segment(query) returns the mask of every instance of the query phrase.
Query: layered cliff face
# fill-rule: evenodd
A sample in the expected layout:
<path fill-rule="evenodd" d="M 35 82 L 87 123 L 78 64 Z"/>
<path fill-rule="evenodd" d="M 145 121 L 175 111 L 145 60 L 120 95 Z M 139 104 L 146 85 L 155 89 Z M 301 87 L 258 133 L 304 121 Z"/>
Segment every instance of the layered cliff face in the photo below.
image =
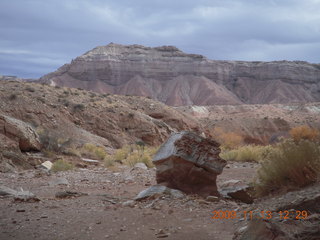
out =
<path fill-rule="evenodd" d="M 172 46 L 167 46 L 152 48 L 136 45 L 126 46 L 112 43 L 106 46 L 98 47 L 73 60 L 70 64 L 66 64 L 54 72 L 43 76 L 40 81 L 55 85 L 80 88 L 91 90 L 101 93 L 110 93 L 126 95 L 136 95 L 147 96 L 173 106 L 188 105 L 240 104 L 245 103 L 255 103 L 259 104 L 272 103 L 309 102 L 320 101 L 320 64 L 312 64 L 305 62 L 290 62 L 286 61 L 268 62 L 212 61 L 200 55 L 187 54 Z"/>

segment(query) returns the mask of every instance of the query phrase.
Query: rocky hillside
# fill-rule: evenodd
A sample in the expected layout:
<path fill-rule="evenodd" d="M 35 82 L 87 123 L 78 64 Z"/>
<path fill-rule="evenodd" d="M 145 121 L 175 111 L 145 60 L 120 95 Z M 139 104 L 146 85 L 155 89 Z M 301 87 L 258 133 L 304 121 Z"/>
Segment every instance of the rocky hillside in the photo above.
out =
<path fill-rule="evenodd" d="M 201 55 L 187 54 L 172 46 L 166 46 L 151 48 L 138 45 L 131 45 L 127 46 L 112 43 L 106 46 L 97 47 L 74 60 L 69 64 L 65 64 L 56 71 L 42 77 L 39 81 L 54 85 L 81 88 L 101 93 L 108 93 L 126 95 L 148 96 L 172 106 L 192 105 L 239 104 L 251 104 L 285 103 L 302 102 L 315 102 L 320 101 L 320 64 L 312 64 L 300 61 L 254 62 L 228 61 L 216 61 L 210 60 Z"/>
<path fill-rule="evenodd" d="M 271 142 L 280 136 L 286 136 L 289 130 L 297 126 L 306 125 L 320 129 L 320 103 L 307 103 L 303 104 L 270 104 L 260 105 L 256 104 L 246 105 L 240 105 L 190 106 L 174 107 L 178 110 L 197 119 L 202 126 L 210 133 L 215 128 L 219 128 L 226 132 L 234 132 L 239 134 L 252 140 L 255 139 L 263 143 Z"/>
<path fill-rule="evenodd" d="M 134 144 L 141 141 L 148 145 L 160 145 L 172 132 L 187 129 L 201 132 L 200 128 L 195 120 L 185 114 L 171 108 L 162 103 L 142 97 L 110 95 L 106 94 L 103 95 L 82 90 L 56 87 L 32 83 L 9 81 L 3 81 L 0 85 L 0 172 L 2 158 L 14 159 L 16 165 L 23 163 L 24 158 L 21 152 L 37 151 L 41 150 L 41 146 L 47 150 L 58 151 L 62 146 L 66 148 L 80 146 L 87 143 L 104 146 L 109 152 L 126 144 Z"/>

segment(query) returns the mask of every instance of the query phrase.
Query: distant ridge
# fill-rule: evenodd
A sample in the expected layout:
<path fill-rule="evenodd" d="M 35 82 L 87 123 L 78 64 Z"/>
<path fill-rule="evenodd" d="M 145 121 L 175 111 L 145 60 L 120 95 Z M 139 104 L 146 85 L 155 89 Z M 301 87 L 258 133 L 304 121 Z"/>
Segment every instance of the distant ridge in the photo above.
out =
<path fill-rule="evenodd" d="M 139 45 L 123 45 L 111 43 L 105 46 L 99 46 L 74 59 L 70 64 L 65 64 L 56 71 L 41 77 L 39 81 L 47 84 L 79 88 L 104 93 L 111 93 L 125 95 L 134 95 L 147 96 L 173 106 L 194 105 L 239 104 L 298 103 L 315 102 L 320 101 L 320 64 L 312 64 L 307 62 L 299 61 L 252 62 L 238 61 L 222 61 L 210 60 L 201 55 L 185 53 L 173 46 L 165 46 L 152 48 Z"/>

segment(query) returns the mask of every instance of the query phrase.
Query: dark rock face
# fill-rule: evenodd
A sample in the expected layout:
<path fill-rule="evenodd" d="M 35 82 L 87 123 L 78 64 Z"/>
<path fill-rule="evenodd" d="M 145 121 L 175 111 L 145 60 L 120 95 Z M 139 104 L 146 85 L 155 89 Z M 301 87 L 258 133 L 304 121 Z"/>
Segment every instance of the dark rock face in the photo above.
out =
<path fill-rule="evenodd" d="M 178 189 L 186 193 L 193 194 L 198 194 L 205 197 L 210 195 L 215 196 L 219 195 L 217 190 L 216 179 L 217 175 L 221 174 L 223 169 L 226 164 L 226 161 L 220 158 L 219 155 L 220 151 L 218 143 L 212 140 L 204 138 L 190 132 L 185 131 L 183 132 L 173 134 L 161 147 L 154 157 L 153 162 L 157 168 L 156 177 L 157 183 L 174 189 Z"/>
<path fill-rule="evenodd" d="M 254 199 L 253 198 L 250 194 L 250 187 L 246 184 L 242 182 L 239 180 L 230 180 L 228 181 L 223 183 L 220 188 L 220 193 L 225 197 L 230 197 L 234 199 L 239 200 L 245 203 L 249 204 L 253 203 Z"/>
<path fill-rule="evenodd" d="M 236 104 L 246 103 L 255 104 L 304 102 L 313 102 L 320 101 L 320 65 L 297 61 L 291 62 L 287 61 L 265 62 L 217 61 L 210 60 L 201 55 L 187 54 L 172 46 L 167 46 L 152 48 L 139 45 L 132 45 L 128 46 L 116 44 L 110 44 L 106 46 L 97 47 L 74 60 L 69 64 L 64 65 L 54 72 L 44 76 L 39 80 L 49 84 L 87 89 L 103 93 L 112 93 L 117 94 L 147 96 L 173 106 L 191 105 Z"/>

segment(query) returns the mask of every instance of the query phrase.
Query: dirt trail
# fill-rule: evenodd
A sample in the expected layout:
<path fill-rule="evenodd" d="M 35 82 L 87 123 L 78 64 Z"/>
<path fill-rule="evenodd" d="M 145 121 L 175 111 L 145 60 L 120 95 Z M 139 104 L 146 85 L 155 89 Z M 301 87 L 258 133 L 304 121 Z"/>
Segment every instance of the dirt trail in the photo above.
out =
<path fill-rule="evenodd" d="M 169 239 L 197 240 L 208 239 L 226 240 L 232 239 L 233 233 L 238 226 L 239 220 L 211 220 L 211 214 L 212 210 L 238 210 L 248 205 L 225 199 L 218 202 L 208 202 L 193 195 L 179 200 L 166 197 L 134 203 L 124 203 L 133 198 L 142 190 L 155 183 L 155 169 L 144 170 L 125 167 L 116 172 L 102 168 L 94 167 L 89 169 L 78 169 L 67 172 L 54 173 L 48 176 L 35 171 L 25 171 L 20 173 L 0 174 L 0 183 L 8 187 L 16 189 L 21 187 L 34 193 L 42 201 L 33 203 L 14 202 L 12 198 L 0 198 L 0 240 L 21 239 L 44 239 L 48 240 L 79 239 L 158 239 L 162 238 Z M 226 180 L 237 179 L 249 182 L 254 175 L 257 165 L 248 163 L 233 163 L 228 165 L 218 179 L 218 184 Z M 55 197 L 55 193 L 64 190 L 80 192 L 88 194 L 83 196 L 65 199 L 59 199 Z M 62 183 L 68 185 L 56 185 Z"/>

